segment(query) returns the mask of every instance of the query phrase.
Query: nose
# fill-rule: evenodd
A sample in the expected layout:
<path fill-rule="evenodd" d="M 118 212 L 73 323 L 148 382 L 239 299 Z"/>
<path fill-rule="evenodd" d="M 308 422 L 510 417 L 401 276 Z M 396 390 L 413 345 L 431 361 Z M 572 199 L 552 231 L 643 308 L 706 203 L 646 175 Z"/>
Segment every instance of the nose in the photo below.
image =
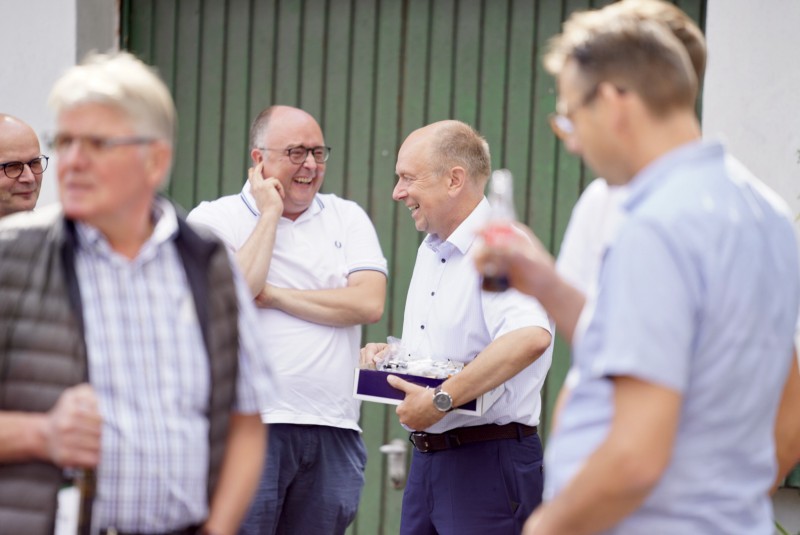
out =
<path fill-rule="evenodd" d="M 303 162 L 303 167 L 305 167 L 311 169 L 316 169 L 319 165 L 316 161 L 311 151 L 310 151 L 306 153 L 306 157 Z"/>
<path fill-rule="evenodd" d="M 393 190 L 392 197 L 394 201 L 399 201 L 407 195 L 407 193 L 400 180 L 399 179 Z"/>
<path fill-rule="evenodd" d="M 17 181 L 23 183 L 33 183 L 37 180 L 29 165 L 25 164 L 23 167 L 23 171 L 21 175 L 17 177 Z"/>

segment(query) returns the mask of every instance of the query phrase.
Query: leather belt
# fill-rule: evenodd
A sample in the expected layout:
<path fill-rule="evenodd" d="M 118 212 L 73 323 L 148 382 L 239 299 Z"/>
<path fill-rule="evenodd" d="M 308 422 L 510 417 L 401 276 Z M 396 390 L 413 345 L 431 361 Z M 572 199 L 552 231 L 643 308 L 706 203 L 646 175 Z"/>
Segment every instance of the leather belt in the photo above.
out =
<path fill-rule="evenodd" d="M 465 444 L 504 439 L 521 439 L 536 434 L 538 430 L 536 426 L 530 426 L 513 422 L 505 425 L 487 424 L 478 426 L 455 428 L 439 434 L 420 432 L 411 432 L 409 439 L 416 449 L 422 453 L 426 453 L 451 449 Z"/>
<path fill-rule="evenodd" d="M 185 528 L 163 532 L 158 532 L 154 534 L 141 534 L 133 532 L 127 532 L 119 531 L 113 527 L 109 528 L 100 529 L 100 535 L 197 535 L 202 533 L 200 525 L 193 525 Z"/>

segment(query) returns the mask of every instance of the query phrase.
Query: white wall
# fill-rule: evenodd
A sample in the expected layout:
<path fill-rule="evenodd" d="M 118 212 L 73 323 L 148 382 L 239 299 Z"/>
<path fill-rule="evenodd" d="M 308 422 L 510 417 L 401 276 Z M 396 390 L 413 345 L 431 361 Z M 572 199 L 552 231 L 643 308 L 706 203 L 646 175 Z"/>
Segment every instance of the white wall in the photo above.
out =
<path fill-rule="evenodd" d="M 47 135 L 53 132 L 54 120 L 46 102 L 51 88 L 59 76 L 90 50 L 106 51 L 116 46 L 118 31 L 118 6 L 115 0 L 0 0 L 0 20 L 4 20 L 4 27 L 0 34 L 0 48 L 3 52 L 3 58 L 0 62 L 0 112 L 14 115 L 31 125 L 39 137 L 43 153 L 51 157 L 49 166 L 44 175 L 38 206 L 57 202 L 56 173 L 56 159 L 46 145 Z"/>
<path fill-rule="evenodd" d="M 800 72 L 793 57 L 800 48 L 800 33 L 796 30 L 800 17 L 800 3 L 796 0 L 772 0 L 761 2 L 750 0 L 708 0 L 706 31 L 709 54 L 703 101 L 703 126 L 705 137 L 716 136 L 723 138 L 732 152 L 762 180 L 768 184 L 788 202 L 794 214 L 800 214 Z M 773 500 L 776 518 L 792 534 L 800 533 L 800 492 L 783 488 Z"/>
<path fill-rule="evenodd" d="M 800 34 L 797 30 L 800 19 L 800 3 L 796 0 L 772 0 L 761 2 L 750 0 L 708 0 L 706 32 L 709 49 L 709 58 L 703 100 L 703 128 L 706 136 L 721 135 L 733 153 L 759 177 L 780 194 L 790 205 L 795 214 L 800 214 L 800 84 L 800 70 L 793 58 L 800 48 Z"/>
<path fill-rule="evenodd" d="M 75 0 L 30 0 L 18 1 L 2 0 L 0 4 L 0 17 L 4 22 L 4 28 L 0 35 L 0 50 L 4 51 L 0 67 L 0 112 L 14 115 L 31 125 L 39 137 L 43 153 L 51 154 L 45 143 L 45 134 L 52 131 L 53 124 L 52 115 L 46 105 L 47 96 L 56 79 L 67 68 L 75 63 L 76 45 Z M 56 201 L 55 168 L 54 158 L 51 158 L 49 167 L 45 172 L 38 206 Z"/>

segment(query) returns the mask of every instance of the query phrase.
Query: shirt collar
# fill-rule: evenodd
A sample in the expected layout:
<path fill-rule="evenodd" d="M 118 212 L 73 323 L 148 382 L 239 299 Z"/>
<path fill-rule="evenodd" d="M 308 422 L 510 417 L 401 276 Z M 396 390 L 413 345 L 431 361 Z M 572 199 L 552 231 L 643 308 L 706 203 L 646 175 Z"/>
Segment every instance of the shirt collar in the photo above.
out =
<path fill-rule="evenodd" d="M 719 141 L 696 140 L 682 145 L 661 156 L 649 164 L 643 169 L 626 185 L 627 195 L 621 205 L 624 211 L 629 212 L 661 186 L 672 170 L 679 166 L 685 165 L 694 161 L 724 156 L 724 147 Z"/>
<path fill-rule="evenodd" d="M 178 234 L 178 223 L 177 214 L 173 205 L 166 199 L 159 196 L 154 199 L 151 211 L 151 219 L 155 223 L 153 232 L 141 249 L 137 256 L 141 257 L 147 251 L 156 248 L 160 245 L 173 239 Z M 99 229 L 83 222 L 76 221 L 75 225 L 79 246 L 98 251 L 108 255 L 113 252 L 105 237 Z"/>
<path fill-rule="evenodd" d="M 488 220 L 490 215 L 490 206 L 485 196 L 468 216 L 461 223 L 451 234 L 446 240 L 442 240 L 435 234 L 429 234 L 424 241 L 428 247 L 435 251 L 445 243 L 449 243 L 460 251 L 462 255 L 467 253 L 477 237 L 478 231 L 484 227 Z"/>
<path fill-rule="evenodd" d="M 260 215 L 260 211 L 258 210 L 256 201 L 251 192 L 250 182 L 248 180 L 244 185 L 240 194 L 241 199 L 252 214 L 257 217 Z M 313 217 L 320 213 L 325 207 L 325 205 L 319 194 L 316 194 L 312 203 L 308 209 L 299 216 L 295 222 L 299 222 Z M 287 220 L 289 219 L 282 216 L 281 220 Z"/>

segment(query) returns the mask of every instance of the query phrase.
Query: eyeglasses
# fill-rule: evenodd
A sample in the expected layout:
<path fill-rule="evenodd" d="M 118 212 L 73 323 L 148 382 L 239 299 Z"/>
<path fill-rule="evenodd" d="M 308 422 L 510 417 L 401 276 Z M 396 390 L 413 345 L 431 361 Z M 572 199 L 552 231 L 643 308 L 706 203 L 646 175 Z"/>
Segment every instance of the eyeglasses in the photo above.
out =
<path fill-rule="evenodd" d="M 16 179 L 20 177 L 24 171 L 26 164 L 34 175 L 41 175 L 47 168 L 49 157 L 43 155 L 26 162 L 13 161 L 0 164 L 0 168 L 2 168 L 6 176 L 11 179 Z"/>
<path fill-rule="evenodd" d="M 288 156 L 291 162 L 295 164 L 301 164 L 306 160 L 309 153 L 311 153 L 316 163 L 321 164 L 327 161 L 330 154 L 331 148 L 326 146 L 321 146 L 309 148 L 302 146 L 297 146 L 284 149 L 278 149 L 259 147 L 256 149 L 263 151 L 273 151 L 282 152 Z"/>
<path fill-rule="evenodd" d="M 87 135 L 81 136 L 75 136 L 68 134 L 57 134 L 49 141 L 49 146 L 58 154 L 62 154 L 70 149 L 74 143 L 78 143 L 82 151 L 92 155 L 96 154 L 109 149 L 122 146 L 147 144 L 155 142 L 156 138 L 140 136 L 116 137 L 108 137 Z"/>
<path fill-rule="evenodd" d="M 548 116 L 551 128 L 555 134 L 559 139 L 564 140 L 571 136 L 575 130 L 574 124 L 570 116 L 579 110 L 592 102 L 598 93 L 599 84 L 595 84 L 591 90 L 586 94 L 579 104 L 572 109 L 561 113 L 552 113 Z"/>

